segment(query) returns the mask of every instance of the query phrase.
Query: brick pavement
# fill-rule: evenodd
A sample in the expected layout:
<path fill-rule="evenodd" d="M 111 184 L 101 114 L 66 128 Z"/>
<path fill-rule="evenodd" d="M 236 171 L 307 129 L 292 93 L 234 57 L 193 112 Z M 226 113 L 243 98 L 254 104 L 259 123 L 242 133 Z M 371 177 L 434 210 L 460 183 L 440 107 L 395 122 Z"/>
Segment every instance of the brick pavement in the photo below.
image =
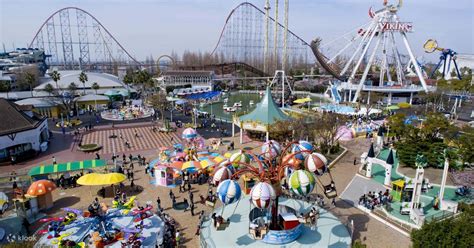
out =
<path fill-rule="evenodd" d="M 131 128 L 127 128 L 111 130 L 101 130 L 83 135 L 82 144 L 86 144 L 93 143 L 102 145 L 104 147 L 99 152 L 99 154 L 109 154 L 113 153 L 113 146 L 115 146 L 116 153 L 127 153 L 136 151 L 158 149 L 163 146 L 170 147 L 175 143 L 180 142 L 181 140 L 177 132 L 171 133 L 167 133 L 153 132 L 151 127 L 135 127 Z M 127 148 L 125 145 L 126 140 L 130 143 L 131 147 Z M 114 139 L 108 137 L 114 134 L 118 137 Z M 135 137 L 135 133 L 137 133 L 139 137 Z"/>

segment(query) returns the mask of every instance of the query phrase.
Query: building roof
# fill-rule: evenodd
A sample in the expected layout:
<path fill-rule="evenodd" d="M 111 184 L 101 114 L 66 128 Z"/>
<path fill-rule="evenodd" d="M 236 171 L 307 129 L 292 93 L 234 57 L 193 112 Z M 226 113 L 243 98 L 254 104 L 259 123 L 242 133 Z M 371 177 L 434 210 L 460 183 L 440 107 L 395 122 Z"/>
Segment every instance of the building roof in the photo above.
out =
<path fill-rule="evenodd" d="M 20 100 L 15 102 L 15 104 L 23 106 L 24 105 L 31 105 L 35 107 L 50 107 L 57 106 L 58 104 L 57 102 L 52 99 L 40 98 L 25 98 L 27 99 Z"/>
<path fill-rule="evenodd" d="M 89 80 L 85 82 L 85 88 L 90 89 L 95 81 L 97 82 L 101 88 L 126 88 L 125 84 L 122 81 L 121 82 L 117 76 L 105 73 L 89 72 L 85 72 Z M 83 84 L 79 80 L 79 76 L 82 71 L 58 71 L 60 74 L 60 79 L 58 82 L 59 88 L 63 89 L 67 89 L 71 82 L 74 82 L 77 86 L 78 89 L 83 89 Z M 37 91 L 45 90 L 44 89 L 47 84 L 51 84 L 54 87 L 56 87 L 55 82 L 48 76 L 46 80 L 40 85 L 34 88 Z"/>
<path fill-rule="evenodd" d="M 261 102 L 257 104 L 256 108 L 250 113 L 246 115 L 244 115 L 239 118 L 241 122 L 252 121 L 258 122 L 265 125 L 270 125 L 278 121 L 283 120 L 287 120 L 290 118 L 286 114 L 281 111 L 274 101 L 271 94 L 270 87 L 267 86 L 265 94 Z"/>
<path fill-rule="evenodd" d="M 167 71 L 162 74 L 164 76 L 211 76 L 213 73 L 213 71 L 198 71 L 180 70 L 170 70 L 172 71 Z"/>
<path fill-rule="evenodd" d="M 0 123 L 0 136 L 6 135 L 19 132 L 24 131 L 35 128 L 45 120 L 37 115 L 29 116 L 22 111 L 20 109 L 18 105 L 14 103 L 8 101 L 4 99 L 0 99 L 0 113 L 2 113 L 2 120 Z"/>
<path fill-rule="evenodd" d="M 81 97 L 76 97 L 74 100 L 78 102 L 91 101 L 96 101 L 94 100 L 100 101 L 106 100 L 105 101 L 111 100 L 109 98 L 109 97 L 103 95 L 87 94 L 89 95 L 79 96 Z"/>

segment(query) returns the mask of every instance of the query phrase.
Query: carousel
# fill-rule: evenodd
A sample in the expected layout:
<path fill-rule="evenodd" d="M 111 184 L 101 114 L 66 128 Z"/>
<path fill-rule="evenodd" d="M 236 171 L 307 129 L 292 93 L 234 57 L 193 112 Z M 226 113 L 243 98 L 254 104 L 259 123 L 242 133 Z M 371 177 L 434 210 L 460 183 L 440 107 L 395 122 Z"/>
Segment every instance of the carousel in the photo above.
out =
<path fill-rule="evenodd" d="M 351 238 L 348 230 L 336 217 L 319 206 L 317 201 L 322 198 L 321 193 L 330 199 L 337 197 L 337 193 L 327 160 L 322 154 L 315 152 L 311 143 L 304 141 L 294 142 L 283 148 L 275 141 L 269 140 L 261 147 L 261 154 L 255 154 L 249 151 L 241 151 L 231 156 L 229 160 L 219 165 L 215 170 L 212 181 L 217 187 L 216 192 L 217 198 L 222 202 L 222 207 L 214 211 L 208 220 L 204 222 L 202 227 L 201 242 L 210 243 L 217 247 L 225 247 L 239 245 L 244 245 L 254 247 L 263 247 L 287 244 L 289 248 L 297 244 L 298 247 L 328 247 L 335 246 L 348 247 L 351 243 Z M 319 195 L 315 192 L 318 184 L 321 191 Z"/>

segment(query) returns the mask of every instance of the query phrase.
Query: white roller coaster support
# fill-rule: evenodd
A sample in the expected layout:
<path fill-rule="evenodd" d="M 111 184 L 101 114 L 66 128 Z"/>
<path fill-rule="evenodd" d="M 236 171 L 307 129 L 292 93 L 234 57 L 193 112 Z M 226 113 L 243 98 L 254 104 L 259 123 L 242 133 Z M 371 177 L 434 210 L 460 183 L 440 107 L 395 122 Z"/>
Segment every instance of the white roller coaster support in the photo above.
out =
<path fill-rule="evenodd" d="M 383 33 L 383 43 L 382 52 L 383 50 L 382 64 L 380 67 L 379 84 L 379 86 L 383 86 L 383 83 L 385 75 L 385 69 L 387 65 L 387 61 L 386 46 L 386 42 L 387 38 L 386 37 L 386 33 Z M 389 74 L 388 72 L 388 74 L 387 77 Z"/>
<path fill-rule="evenodd" d="M 269 44 L 269 15 L 270 5 L 269 0 L 266 0 L 266 3 L 264 8 L 265 10 L 265 32 L 264 51 L 263 70 L 265 74 L 267 71 L 267 64 Z"/>
<path fill-rule="evenodd" d="M 354 68 L 348 80 L 349 86 L 349 88 L 352 84 L 352 82 L 354 79 L 358 69 L 360 66 L 369 48 L 374 37 L 378 30 L 378 27 L 377 24 L 373 30 L 370 30 L 371 34 L 369 39 L 363 50 L 361 55 Z M 349 93 L 349 101 L 352 97 L 352 90 L 350 90 Z"/>
<path fill-rule="evenodd" d="M 355 52 L 354 52 L 349 60 L 345 65 L 343 69 L 340 74 L 341 76 L 344 75 L 349 68 L 350 65 L 356 56 L 359 52 L 366 40 L 369 35 L 369 30 L 371 30 L 373 26 L 373 25 L 377 25 L 377 21 L 374 20 L 369 26 L 369 27 L 364 35 Z"/>
<path fill-rule="evenodd" d="M 411 62 L 412 62 L 416 72 L 419 78 L 423 88 L 424 88 L 425 92 L 428 92 L 428 89 L 422 73 L 420 68 L 413 54 L 412 50 L 410 46 L 407 38 L 405 32 L 402 32 L 401 34 L 405 45 L 410 57 Z"/>
<path fill-rule="evenodd" d="M 392 48 L 396 62 L 396 68 L 397 76 L 397 80 L 400 85 L 402 85 L 404 80 L 403 79 L 403 69 L 401 63 L 401 59 L 399 54 L 398 49 L 395 42 L 395 38 L 393 32 L 390 33 L 392 44 Z"/>
<path fill-rule="evenodd" d="M 274 36 L 274 45 L 273 54 L 274 64 L 275 70 L 278 70 L 278 30 L 279 26 L 278 17 L 278 8 L 279 10 L 278 4 L 279 0 L 275 0 L 275 17 Z"/>
<path fill-rule="evenodd" d="M 284 71 L 286 70 L 288 55 L 288 30 L 289 6 L 289 0 L 285 0 L 284 5 L 284 43 L 282 63 L 282 70 Z"/>
<path fill-rule="evenodd" d="M 348 48 L 356 41 L 362 36 L 358 36 L 352 40 L 350 40 L 348 44 L 343 48 L 335 55 L 329 60 L 327 62 L 328 64 L 332 63 L 335 58 L 341 54 Z"/>
<path fill-rule="evenodd" d="M 353 103 L 356 103 L 359 96 L 361 90 L 362 90 L 364 83 L 366 79 L 371 66 L 375 57 L 375 55 L 377 52 L 380 42 L 382 38 L 378 38 L 377 41 L 372 53 L 366 66 L 364 72 L 360 81 L 356 92 L 354 96 Z"/>

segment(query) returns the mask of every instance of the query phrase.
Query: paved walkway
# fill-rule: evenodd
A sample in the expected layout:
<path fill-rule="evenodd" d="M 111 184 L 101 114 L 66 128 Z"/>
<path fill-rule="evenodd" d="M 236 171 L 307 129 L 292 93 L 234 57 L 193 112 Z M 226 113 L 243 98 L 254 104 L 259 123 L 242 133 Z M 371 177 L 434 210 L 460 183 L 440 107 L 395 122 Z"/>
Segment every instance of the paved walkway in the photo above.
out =
<path fill-rule="evenodd" d="M 127 128 L 110 130 L 101 130 L 83 135 L 82 144 L 88 144 L 92 143 L 102 145 L 102 149 L 97 152 L 100 154 L 112 154 L 114 146 L 117 154 L 134 152 L 138 151 L 156 149 L 156 150 L 162 147 L 172 147 L 174 143 L 182 142 L 177 132 L 167 133 L 153 132 L 151 127 L 133 127 L 131 128 Z M 124 145 L 127 140 L 130 143 L 131 147 L 129 148 Z M 114 134 L 118 137 L 116 138 L 108 138 Z M 139 137 L 134 137 L 136 133 Z"/>
<path fill-rule="evenodd" d="M 371 247 L 377 248 L 382 247 L 387 248 L 410 247 L 411 243 L 410 239 L 384 224 L 376 220 L 360 210 L 354 207 L 350 204 L 341 199 L 336 202 L 336 207 L 331 206 L 330 211 L 343 221 L 346 222 L 354 221 L 354 240 L 359 239 L 370 248 Z M 349 149 L 346 154 L 331 170 L 339 194 L 343 193 L 343 191 L 351 181 L 358 170 L 360 164 L 354 165 L 352 164 L 355 157 L 358 161 L 362 152 L 368 151 L 370 140 L 361 138 L 346 142 L 342 142 L 345 147 Z"/>

